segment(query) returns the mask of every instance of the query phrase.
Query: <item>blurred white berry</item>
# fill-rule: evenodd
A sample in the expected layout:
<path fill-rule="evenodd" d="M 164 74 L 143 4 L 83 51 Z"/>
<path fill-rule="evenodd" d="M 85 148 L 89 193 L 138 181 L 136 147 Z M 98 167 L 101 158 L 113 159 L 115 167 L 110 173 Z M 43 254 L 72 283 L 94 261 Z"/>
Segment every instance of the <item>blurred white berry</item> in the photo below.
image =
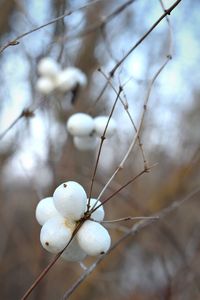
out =
<path fill-rule="evenodd" d="M 47 95 L 49 94 L 54 90 L 55 86 L 54 81 L 51 79 L 46 77 L 42 77 L 38 79 L 36 83 L 36 89 L 42 94 Z"/>
<path fill-rule="evenodd" d="M 89 115 L 84 113 L 75 113 L 68 119 L 67 124 L 67 129 L 71 135 L 76 136 L 80 136 L 78 137 L 84 136 L 88 136 L 93 132 L 94 128 L 94 122 L 93 118 Z"/>
<path fill-rule="evenodd" d="M 77 241 L 76 237 L 73 238 L 73 239 L 65 250 L 61 256 L 64 260 L 74 262 L 79 262 L 83 260 L 86 256 L 86 254 L 80 247 Z"/>
<path fill-rule="evenodd" d="M 60 70 L 60 67 L 58 63 L 53 59 L 49 57 L 45 57 L 41 59 L 38 64 L 38 73 L 42 76 L 49 77 L 53 77 L 57 76 Z"/>
<path fill-rule="evenodd" d="M 52 253 L 58 253 L 64 249 L 64 248 L 67 244 L 72 236 L 72 233 L 75 227 L 75 222 L 74 224 L 70 223 L 68 223 L 66 219 L 60 216 L 58 216 L 50 219 L 43 225 L 40 234 L 40 241 L 43 247 L 48 251 Z"/>
<path fill-rule="evenodd" d="M 91 214 L 91 218 L 95 220 L 96 221 L 101 222 L 104 218 L 105 213 L 104 210 L 103 206 L 101 206 Z M 97 202 L 97 199 L 93 198 L 91 198 L 90 201 L 90 209 L 92 209 L 94 205 L 96 206 L 95 207 L 99 206 L 102 203 L 98 200 Z M 89 200 L 90 199 L 88 199 L 87 204 Z M 97 204 L 95 205 L 95 202 Z"/>
<path fill-rule="evenodd" d="M 72 90 L 78 83 L 80 86 L 84 86 L 87 84 L 87 80 L 86 76 L 82 71 L 77 68 L 72 67 L 68 67 L 59 73 L 56 80 L 57 83 L 56 84 L 57 89 L 58 89 L 62 92 L 66 92 Z"/>
<path fill-rule="evenodd" d="M 110 249 L 111 240 L 110 236 L 108 232 L 102 225 L 98 223 L 93 221 L 88 220 L 84 222 L 82 226 L 77 233 L 77 239 L 80 246 L 85 252 L 87 254 L 93 256 L 103 254 L 108 251 L 109 247 Z"/>
<path fill-rule="evenodd" d="M 87 136 L 81 137 L 75 136 L 73 139 L 74 144 L 77 149 L 82 151 L 93 150 L 96 148 L 98 142 L 96 137 L 94 136 Z"/>
<path fill-rule="evenodd" d="M 106 116 L 99 116 L 95 118 L 94 119 L 94 125 L 96 133 L 100 138 L 103 134 L 107 124 L 109 118 Z M 111 118 L 108 125 L 105 136 L 107 137 L 111 137 L 115 133 L 116 129 L 117 128 L 116 123 L 113 118 Z"/>
<path fill-rule="evenodd" d="M 63 216 L 72 220 L 79 220 L 83 215 L 85 211 L 87 202 L 87 196 L 85 191 L 82 186 L 78 183 L 73 181 L 68 181 L 58 186 L 54 192 L 53 196 L 54 204 L 56 208 L 60 213 Z"/>
<path fill-rule="evenodd" d="M 55 216 L 59 216 L 60 215 L 58 211 L 56 209 L 53 201 L 53 197 L 48 197 L 41 200 L 40 201 L 37 205 L 36 210 L 36 218 L 39 224 L 42 225 L 48 220 L 53 217 Z"/>

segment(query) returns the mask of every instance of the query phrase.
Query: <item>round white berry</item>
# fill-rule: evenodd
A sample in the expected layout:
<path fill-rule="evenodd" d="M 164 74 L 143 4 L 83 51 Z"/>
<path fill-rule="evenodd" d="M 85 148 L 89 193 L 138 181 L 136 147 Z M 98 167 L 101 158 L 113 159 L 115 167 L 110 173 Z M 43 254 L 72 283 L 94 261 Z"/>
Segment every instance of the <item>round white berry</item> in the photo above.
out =
<path fill-rule="evenodd" d="M 106 116 L 99 116 L 95 118 L 94 119 L 94 125 L 96 133 L 100 138 L 103 134 L 107 124 L 109 118 Z M 111 137 L 115 132 L 117 127 L 115 122 L 114 119 L 111 118 L 108 125 L 105 136 L 107 137 Z"/>
<path fill-rule="evenodd" d="M 84 136 L 88 136 L 93 133 L 92 132 L 94 129 L 94 122 L 93 118 L 89 115 L 84 113 L 75 113 L 68 119 L 67 124 L 67 129 L 71 135 L 76 136 L 80 136 L 78 137 Z"/>
<path fill-rule="evenodd" d="M 45 57 L 40 60 L 38 64 L 38 73 L 42 76 L 49 77 L 53 77 L 57 76 L 60 70 L 60 67 L 58 63 L 53 59 L 49 57 Z"/>
<path fill-rule="evenodd" d="M 40 225 L 43 225 L 46 221 L 55 216 L 59 216 L 59 212 L 56 209 L 53 201 L 53 197 L 48 197 L 41 200 L 40 201 L 37 205 L 36 210 L 36 214 L 35 212 L 36 218 L 37 220 Z"/>
<path fill-rule="evenodd" d="M 93 256 L 94 256 L 106 253 L 110 247 L 111 241 L 110 236 L 108 232 L 102 225 L 98 223 L 93 221 L 88 220 L 84 222 L 84 223 L 77 233 L 77 239 L 80 246 L 86 254 Z"/>
<path fill-rule="evenodd" d="M 65 250 L 61 256 L 64 260 L 74 262 L 82 261 L 86 256 L 86 254 L 80 247 L 77 241 L 76 237 L 73 238 L 73 239 Z"/>
<path fill-rule="evenodd" d="M 69 241 L 72 235 L 72 233 L 75 227 L 75 222 L 72 226 L 72 223 L 68 223 L 66 219 L 60 216 L 58 216 L 50 219 L 43 225 L 40 234 L 40 240 L 43 247 L 48 251 L 52 253 L 58 253 L 63 250 Z"/>
<path fill-rule="evenodd" d="M 101 206 L 91 214 L 91 218 L 95 220 L 96 221 L 101 222 L 104 218 L 105 213 L 104 210 L 103 206 Z M 97 202 L 97 199 L 93 198 L 91 198 L 90 201 L 90 210 L 92 209 L 95 204 L 95 207 L 99 206 L 102 203 L 98 200 Z M 89 200 L 90 199 L 88 199 L 87 204 Z"/>
<path fill-rule="evenodd" d="M 78 183 L 73 181 L 69 181 L 60 185 L 55 191 L 53 195 L 54 204 L 56 208 L 60 213 L 63 216 L 72 220 L 79 220 L 83 215 L 85 211 L 87 202 L 87 198 L 86 193 L 82 186 Z"/>
<path fill-rule="evenodd" d="M 36 83 L 36 89 L 42 94 L 47 95 L 49 94 L 54 90 L 55 86 L 54 82 L 50 78 L 44 77 L 42 77 L 38 79 Z"/>
<path fill-rule="evenodd" d="M 87 79 L 84 73 L 80 70 L 76 68 L 72 67 L 68 67 L 59 73 L 56 80 L 56 88 L 62 92 L 66 92 L 71 90 L 77 85 L 85 86 L 87 83 Z"/>
<path fill-rule="evenodd" d="M 73 139 L 74 144 L 77 149 L 81 151 L 94 150 L 96 147 L 98 142 L 96 137 L 94 136 L 87 136 L 81 137 L 75 136 Z"/>

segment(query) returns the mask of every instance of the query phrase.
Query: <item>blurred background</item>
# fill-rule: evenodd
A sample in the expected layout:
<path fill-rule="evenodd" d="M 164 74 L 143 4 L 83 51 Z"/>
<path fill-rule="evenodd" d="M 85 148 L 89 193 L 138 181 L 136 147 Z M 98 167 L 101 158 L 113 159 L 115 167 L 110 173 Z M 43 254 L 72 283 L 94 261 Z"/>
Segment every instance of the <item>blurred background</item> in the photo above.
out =
<path fill-rule="evenodd" d="M 35 208 L 39 200 L 52 194 L 56 187 L 64 181 L 73 180 L 78 181 L 89 192 L 97 151 L 81 152 L 75 148 L 66 129 L 66 121 L 74 112 L 88 112 L 93 116 L 104 114 L 108 115 L 116 98 L 116 92 L 109 86 L 98 102 L 95 102 L 106 82 L 105 77 L 98 70 L 99 66 L 106 75 L 159 17 L 163 12 L 159 1 L 137 0 L 128 5 L 102 26 L 102 19 L 110 14 L 127 1 L 118 0 L 89 2 L 80 0 L 68 1 L 61 0 L 47 1 L 0 0 L 0 42 L 2 46 L 17 36 L 62 15 L 67 9 L 75 10 L 72 14 L 19 40 L 19 45 L 9 47 L 0 54 L 0 98 L 0 135 L 17 119 L 16 123 L 0 140 L 0 191 L 1 195 L 0 208 L 0 289 L 1 299 L 19 299 L 24 293 L 42 269 L 46 266 L 53 256 L 42 249 L 39 240 L 40 227 L 35 220 Z M 144 148 L 146 158 L 149 164 L 158 163 L 151 171 L 123 190 L 105 205 L 106 219 L 116 219 L 130 215 L 137 216 L 150 215 L 168 206 L 174 201 L 181 199 L 199 186 L 200 146 L 200 73 L 199 69 L 200 55 L 200 2 L 194 0 L 181 2 L 170 16 L 173 35 L 173 58 L 160 75 L 153 87 L 140 137 Z M 200 299 L 200 241 L 199 194 L 161 221 L 147 228 L 136 236 L 124 242 L 106 258 L 72 295 L 70 299 L 133 299 L 137 300 L 156 299 Z M 159 25 L 125 61 L 117 70 L 112 81 L 114 86 L 118 91 L 119 85 L 123 86 L 122 98 L 128 103 L 130 113 L 137 127 L 141 117 L 148 84 L 168 55 L 169 33 L 167 22 L 163 20 Z M 70 66 L 79 67 L 88 77 L 88 85 L 78 91 L 74 104 L 71 103 L 72 93 L 59 94 L 53 93 L 44 97 L 35 89 L 38 77 L 37 66 L 40 58 L 50 56 L 59 62 L 63 68 Z M 92 196 L 96 197 L 117 167 L 125 154 L 135 134 L 133 127 L 123 107 L 119 101 L 112 117 L 118 122 L 117 136 L 105 141 L 99 163 Z M 60 299 L 64 293 L 83 272 L 79 264 L 65 262 L 60 259 L 32 294 L 29 299 Z M 140 149 L 137 144 L 123 168 L 111 183 L 102 199 L 104 199 L 145 168 Z M 114 225 L 109 229 L 114 243 L 123 233 L 124 226 L 131 227 L 133 223 L 129 221 Z M 162 2 L 168 7 L 176 1 L 166 0 Z M 24 109 L 29 109 L 29 113 L 18 119 Z M 89 266 L 93 259 L 87 259 L 84 265 Z M 91 3 L 86 8 L 77 9 L 87 3 Z"/>

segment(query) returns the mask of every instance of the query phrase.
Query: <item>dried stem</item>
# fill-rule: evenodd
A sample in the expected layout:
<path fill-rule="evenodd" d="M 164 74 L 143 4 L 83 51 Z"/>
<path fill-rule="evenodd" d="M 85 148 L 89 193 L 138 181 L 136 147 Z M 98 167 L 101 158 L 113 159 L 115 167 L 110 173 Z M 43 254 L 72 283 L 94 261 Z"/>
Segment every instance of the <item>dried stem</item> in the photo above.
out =
<path fill-rule="evenodd" d="M 113 67 L 109 73 L 109 78 L 113 77 L 115 73 L 120 66 L 133 51 L 142 43 L 145 39 L 159 24 L 165 17 L 171 14 L 171 13 L 182 0 L 177 0 L 169 9 L 165 10 L 163 14 L 150 28 L 132 47 L 122 58 L 122 59 L 118 61 L 114 67 Z M 106 82 L 98 96 L 94 103 L 93 108 L 97 104 L 103 95 L 108 86 L 108 81 L 106 81 Z M 104 24 L 100 24 L 101 26 Z M 171 53 L 171 52 L 172 51 L 168 52 Z M 91 108 L 90 109 L 91 111 Z"/>
<path fill-rule="evenodd" d="M 121 218 L 117 219 L 111 220 L 106 220 L 99 222 L 102 223 L 115 223 L 125 221 L 132 221 L 151 219 L 155 219 L 156 217 L 156 219 L 159 217 L 155 216 L 142 216 L 134 217 L 129 216 Z"/>
<path fill-rule="evenodd" d="M 6 131 L 3 131 L 0 135 L 0 140 L 4 138 L 7 133 L 17 124 L 19 120 L 20 120 L 24 117 L 26 118 L 30 118 L 34 116 L 34 112 L 28 109 L 24 109 L 18 117 L 13 121 L 9 127 L 4 130 Z"/>
<path fill-rule="evenodd" d="M 134 236 L 142 230 L 148 227 L 154 223 L 157 222 L 165 217 L 191 199 L 195 196 L 200 193 L 200 188 L 198 187 L 190 193 L 184 198 L 171 204 L 170 206 L 165 209 L 162 210 L 154 216 L 156 218 L 148 219 L 144 220 L 137 223 L 115 243 L 113 245 L 108 251 L 108 252 L 101 256 L 90 266 L 87 269 L 78 279 L 71 287 L 71 288 L 66 291 L 62 298 L 64 300 L 68 299 L 79 286 L 96 268 L 103 260 L 125 240 L 129 237 Z"/>
<path fill-rule="evenodd" d="M 25 293 L 20 300 L 24 300 L 28 298 L 29 296 L 41 281 L 47 274 L 49 271 L 54 265 L 65 250 L 69 245 L 80 228 L 84 222 L 84 220 L 83 220 L 76 226 L 75 230 L 74 230 L 71 238 L 63 250 L 54 257 L 53 259 L 47 266 L 38 276 L 31 286 L 30 287 Z"/>
<path fill-rule="evenodd" d="M 129 111 L 128 101 L 127 100 L 125 104 L 120 95 L 119 99 L 124 108 L 124 109 L 128 116 L 136 134 L 137 134 L 137 128 Z M 148 165 L 146 157 L 141 140 L 139 134 L 137 137 L 139 147 L 141 152 L 144 165 L 144 166 L 146 169 Z M 118 92 L 112 83 L 112 79 L 107 76 L 100 68 L 99 70 L 100 72 L 104 77 L 110 85 L 114 91 L 116 93 Z M 124 92 L 124 89 L 122 89 L 122 92 Z"/>
<path fill-rule="evenodd" d="M 96 3 L 100 1 L 101 0 L 95 0 L 93 1 L 88 3 L 84 5 L 77 8 L 71 10 L 67 10 L 64 14 L 56 18 L 55 18 L 48 22 L 40 26 L 36 27 L 31 30 L 24 33 L 18 36 L 14 39 L 10 41 L 6 44 L 0 48 L 0 54 L 7 48 L 11 46 L 14 46 L 19 44 L 19 40 L 20 40 L 26 36 L 46 27 L 53 24 L 58 21 L 61 20 L 66 17 L 72 14 L 77 11 L 87 8 L 87 7 Z"/>
<path fill-rule="evenodd" d="M 103 188 L 98 197 L 97 200 L 99 200 L 102 196 L 112 181 L 120 170 L 123 169 L 125 163 L 134 147 L 141 131 L 144 120 L 145 114 L 147 110 L 147 106 L 152 89 L 154 83 L 161 72 L 167 64 L 171 58 L 171 57 L 168 56 L 166 60 L 158 70 L 150 82 L 148 87 L 144 102 L 142 115 L 140 119 L 140 121 L 136 134 L 133 139 L 131 144 L 128 149 L 128 150 L 125 154 L 119 165 L 112 175 Z M 144 170 L 149 168 L 146 165 Z"/>
<path fill-rule="evenodd" d="M 121 92 L 122 91 L 121 87 L 119 87 L 119 91 L 116 98 L 111 111 L 106 124 L 103 134 L 101 138 L 101 140 L 99 148 L 95 165 L 92 177 L 90 189 L 89 194 L 89 200 L 87 206 L 87 213 L 90 209 L 90 201 L 93 189 L 94 182 L 97 170 L 100 157 L 103 144 L 104 140 L 105 142 L 106 136 L 105 138 L 106 133 L 110 120 L 112 116 L 117 103 Z"/>

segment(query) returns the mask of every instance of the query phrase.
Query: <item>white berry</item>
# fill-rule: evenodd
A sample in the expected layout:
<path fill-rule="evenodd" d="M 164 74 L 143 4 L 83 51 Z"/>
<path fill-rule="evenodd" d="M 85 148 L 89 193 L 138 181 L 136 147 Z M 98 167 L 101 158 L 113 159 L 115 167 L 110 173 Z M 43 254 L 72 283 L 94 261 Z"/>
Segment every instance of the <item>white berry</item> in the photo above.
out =
<path fill-rule="evenodd" d="M 60 213 L 63 216 L 72 220 L 79 220 L 83 215 L 85 211 L 87 202 L 87 198 L 86 193 L 82 186 L 78 183 L 73 181 L 69 181 L 60 185 L 55 191 L 53 195 L 54 204 L 56 208 Z"/>
<path fill-rule="evenodd" d="M 87 79 L 85 75 L 82 71 L 77 68 L 72 67 L 68 67 L 59 73 L 56 80 L 57 84 L 56 85 L 57 89 L 58 89 L 62 92 L 66 92 L 71 90 L 77 85 L 85 86 L 87 83 Z"/>
<path fill-rule="evenodd" d="M 96 221 L 101 222 L 104 218 L 105 213 L 104 210 L 103 206 L 101 206 L 91 214 L 91 218 L 95 220 Z M 90 201 L 90 208 L 88 209 L 92 209 L 95 204 L 95 207 L 99 206 L 102 203 L 98 200 L 97 202 L 97 199 L 93 198 L 91 198 Z"/>
<path fill-rule="evenodd" d="M 36 83 L 36 89 L 42 94 L 46 95 L 50 94 L 54 89 L 55 87 L 55 85 L 52 79 L 46 77 L 42 77 L 38 79 Z"/>
<path fill-rule="evenodd" d="M 111 242 L 110 236 L 108 232 L 102 225 L 98 223 L 93 221 L 88 220 L 84 222 L 84 223 L 77 233 L 77 239 L 80 246 L 88 255 L 94 256 L 98 255 L 103 254 L 109 250 Z"/>
<path fill-rule="evenodd" d="M 100 138 L 103 134 L 107 124 L 109 118 L 106 116 L 99 116 L 95 118 L 94 119 L 94 125 L 96 133 Z M 105 136 L 107 137 L 111 137 L 115 133 L 117 126 L 116 127 L 116 122 L 111 118 L 108 125 Z"/>
<path fill-rule="evenodd" d="M 61 256 L 64 260 L 73 262 L 77 261 L 75 262 L 81 261 L 86 257 L 86 253 L 81 249 L 77 241 L 76 237 L 73 238 L 73 239 L 65 250 Z"/>
<path fill-rule="evenodd" d="M 78 137 L 85 136 L 91 135 L 94 129 L 94 122 L 93 118 L 89 115 L 84 113 L 77 113 L 75 114 L 74 114 L 68 119 L 67 124 L 67 129 L 71 135 L 76 136 L 80 136 Z"/>
<path fill-rule="evenodd" d="M 65 247 L 69 241 L 72 235 L 72 233 L 75 227 L 75 222 L 73 227 L 72 224 L 68 224 L 67 220 L 61 216 L 57 216 L 50 219 L 43 225 L 40 234 L 40 240 L 43 247 L 48 251 L 52 253 L 58 253 L 62 251 Z"/>
<path fill-rule="evenodd" d="M 98 142 L 96 137 L 94 136 L 87 136 L 81 137 L 75 136 L 73 139 L 74 144 L 77 149 L 81 151 L 94 150 L 96 147 Z"/>
<path fill-rule="evenodd" d="M 60 70 L 59 64 L 56 61 L 49 57 L 45 57 L 40 60 L 38 64 L 38 73 L 42 76 L 49 77 L 53 77 L 57 76 Z"/>
<path fill-rule="evenodd" d="M 36 208 L 36 218 L 39 224 L 42 225 L 48 220 L 53 217 L 55 216 L 59 216 L 59 212 L 56 209 L 53 201 L 53 197 L 48 197 L 43 199 L 38 203 L 38 204 Z"/>

